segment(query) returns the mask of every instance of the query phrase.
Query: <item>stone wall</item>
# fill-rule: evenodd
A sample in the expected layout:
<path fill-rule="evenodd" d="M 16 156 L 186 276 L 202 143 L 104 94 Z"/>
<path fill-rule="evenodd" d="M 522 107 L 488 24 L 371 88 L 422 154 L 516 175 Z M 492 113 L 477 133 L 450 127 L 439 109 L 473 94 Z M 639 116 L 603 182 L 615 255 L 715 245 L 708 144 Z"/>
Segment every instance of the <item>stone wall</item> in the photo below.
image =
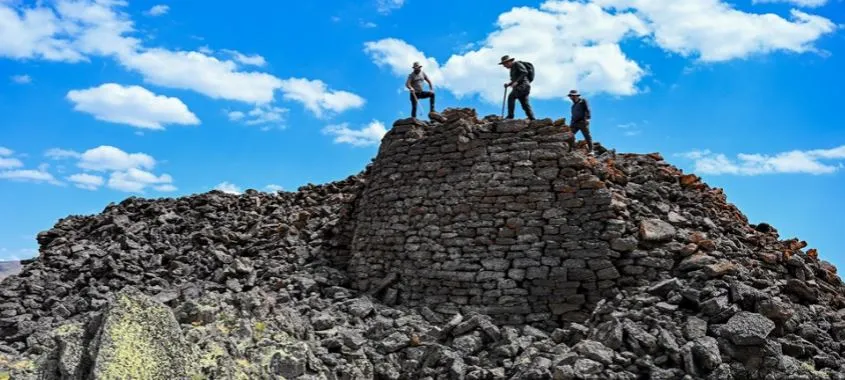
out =
<path fill-rule="evenodd" d="M 570 132 L 546 119 L 532 122 L 491 117 L 478 121 L 471 110 L 446 112 L 450 123 L 430 125 L 400 119 L 384 138 L 378 156 L 366 171 L 367 183 L 357 202 L 348 268 L 356 289 L 378 291 L 385 301 L 410 306 L 426 306 L 441 314 L 479 312 L 491 315 L 503 324 L 532 323 L 554 325 L 561 321 L 582 321 L 602 298 L 616 294 L 619 273 L 613 262 L 620 257 L 608 243 L 623 235 L 624 223 L 615 223 L 611 191 L 590 170 L 590 158 L 581 153 L 566 153 Z"/>

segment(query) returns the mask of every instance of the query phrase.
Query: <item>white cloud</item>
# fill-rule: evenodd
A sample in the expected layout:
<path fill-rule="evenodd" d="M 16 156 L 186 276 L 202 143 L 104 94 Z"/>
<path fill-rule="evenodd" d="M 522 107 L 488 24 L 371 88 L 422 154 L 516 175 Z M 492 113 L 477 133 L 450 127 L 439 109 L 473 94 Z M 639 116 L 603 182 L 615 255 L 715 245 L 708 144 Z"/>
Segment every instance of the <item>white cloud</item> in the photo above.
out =
<path fill-rule="evenodd" d="M 144 46 L 141 40 L 130 35 L 137 32 L 130 17 L 123 10 L 127 3 L 121 0 L 55 0 L 55 2 L 38 2 L 33 6 L 24 6 L 16 3 L 0 2 L 0 57 L 9 57 L 15 59 L 38 59 L 71 62 L 85 61 L 92 57 L 108 57 L 114 59 L 128 70 L 139 73 L 145 82 L 162 87 L 190 90 L 215 99 L 233 100 L 260 105 L 274 102 L 275 91 L 282 87 L 282 79 L 268 73 L 244 70 L 242 66 L 266 66 L 266 61 L 261 55 L 247 55 L 234 51 L 224 51 L 234 54 L 233 59 L 220 59 L 210 55 L 214 52 L 205 46 L 198 51 L 175 51 L 162 48 Z M 324 100 L 330 105 L 339 103 L 338 108 L 351 98 L 348 94 L 360 99 L 355 95 L 338 91 L 336 96 Z"/>
<path fill-rule="evenodd" d="M 61 61 L 76 62 L 86 59 L 72 44 L 67 35 L 66 26 L 63 25 L 51 9 L 39 7 L 16 9 L 11 6 L 14 4 L 0 3 L 0 55 L 16 59 L 25 59 L 38 58 L 53 61 Z"/>
<path fill-rule="evenodd" d="M 23 163 L 18 159 L 11 157 L 14 153 L 14 151 L 10 149 L 0 146 L 0 169 L 10 169 L 22 167 Z"/>
<path fill-rule="evenodd" d="M 32 82 L 32 78 L 28 75 L 24 74 L 25 75 L 15 75 L 11 76 L 11 81 L 18 84 L 28 84 Z"/>
<path fill-rule="evenodd" d="M 126 87 L 113 83 L 107 83 L 97 87 L 81 90 L 73 90 L 67 93 L 67 98 L 75 103 L 74 110 L 92 114 L 96 119 L 114 123 L 125 124 L 140 128 L 159 130 L 164 129 L 164 124 L 198 125 L 200 121 L 180 99 L 155 94 L 140 86 L 130 86 Z"/>
<path fill-rule="evenodd" d="M 227 111 L 227 116 L 230 121 L 237 122 L 241 122 L 246 125 L 252 126 L 261 125 L 263 130 L 269 130 L 271 127 L 267 125 L 276 125 L 279 129 L 284 129 L 285 116 L 289 111 L 289 109 L 266 105 L 264 106 L 257 106 L 248 112 L 236 111 Z"/>
<path fill-rule="evenodd" d="M 365 21 L 367 22 L 361 21 L 359 25 L 363 28 L 369 29 L 376 28 L 378 25 L 375 23 L 371 21 Z"/>
<path fill-rule="evenodd" d="M 167 174 L 159 176 L 144 170 L 135 168 L 131 168 L 125 171 L 118 171 L 111 173 L 107 186 L 113 189 L 128 192 L 143 193 L 146 187 L 155 186 L 158 188 L 163 188 L 169 191 L 173 186 L 167 187 L 173 181 L 171 176 Z"/>
<path fill-rule="evenodd" d="M 311 80 L 303 78 L 293 78 L 282 81 L 281 86 L 285 99 L 299 102 L 304 104 L 306 108 L 320 118 L 328 111 L 330 113 L 338 113 L 350 109 L 359 108 L 364 105 L 365 100 L 358 95 L 345 91 L 330 90 L 324 82 L 317 80 Z"/>
<path fill-rule="evenodd" d="M 45 156 L 56 160 L 67 159 L 77 160 L 76 165 L 85 171 L 65 177 L 69 182 L 80 188 L 90 190 L 96 190 L 105 185 L 112 189 L 129 192 L 143 193 L 148 188 L 163 192 L 169 192 L 177 190 L 173 183 L 173 178 L 168 174 L 157 175 L 151 172 L 156 166 L 156 160 L 150 155 L 143 153 L 128 153 L 118 148 L 111 146 L 100 146 L 80 153 L 70 150 L 56 148 L 45 151 Z M 6 179 L 58 185 L 66 185 L 57 180 L 48 171 L 50 164 L 42 163 L 37 170 L 28 169 L 0 171 L 0 179 Z M 5 152 L 0 147 L 0 155 Z M 59 165 L 59 173 L 64 171 Z M 8 150 L 9 156 L 13 152 Z"/>
<path fill-rule="evenodd" d="M 80 158 L 81 154 L 75 151 L 62 149 L 58 148 L 53 148 L 45 151 L 45 156 L 52 159 L 59 160 L 69 158 Z"/>
<path fill-rule="evenodd" d="M 257 67 L 265 66 L 267 62 L 263 56 L 255 54 L 256 55 L 246 55 L 240 52 L 233 50 L 228 50 L 224 49 L 223 52 L 227 53 L 233 56 L 236 62 L 244 65 L 259 66 Z"/>
<path fill-rule="evenodd" d="M 376 4 L 378 12 L 383 14 L 387 14 L 402 7 L 406 0 L 376 0 Z"/>
<path fill-rule="evenodd" d="M 276 192 L 284 190 L 285 189 L 281 186 L 273 184 L 271 184 L 266 186 L 265 185 L 265 190 L 269 192 Z"/>
<path fill-rule="evenodd" d="M 618 11 L 632 11 L 647 23 L 655 42 L 663 49 L 686 56 L 693 56 L 703 61 L 714 62 L 745 58 L 756 54 L 769 53 L 775 51 L 786 51 L 800 53 L 816 50 L 811 44 L 823 35 L 830 33 L 837 29 L 836 25 L 828 19 L 795 10 L 790 11 L 790 20 L 772 13 L 762 14 L 743 12 L 720 0 L 699 0 L 668 3 L 662 0 L 594 0 L 598 5 Z"/>
<path fill-rule="evenodd" d="M 102 176 L 93 175 L 85 173 L 78 173 L 80 174 L 75 174 L 68 177 L 67 180 L 71 182 L 76 186 L 83 189 L 92 190 L 96 190 L 104 184 L 104 180 Z"/>
<path fill-rule="evenodd" d="M 120 149 L 112 146 L 99 146 L 99 147 L 88 150 L 81 155 L 78 164 L 79 167 L 87 170 L 98 171 L 125 171 L 131 169 L 151 169 L 155 167 L 156 161 L 153 157 L 144 153 L 127 153 Z"/>
<path fill-rule="evenodd" d="M 541 99 L 563 98 L 570 89 L 576 88 L 584 92 L 601 92 L 617 95 L 630 95 L 643 91 L 636 86 L 646 72 L 642 65 L 627 56 L 619 45 L 629 39 L 652 41 L 662 49 L 706 62 L 722 61 L 777 51 L 801 52 L 814 51 L 813 43 L 822 36 L 835 30 L 836 26 L 828 19 L 792 10 L 791 21 L 774 14 L 758 14 L 742 12 L 719 0 L 695 0 L 668 2 L 661 0 L 611 0 L 567 1 L 549 0 L 538 8 L 518 7 L 499 15 L 497 29 L 491 33 L 471 51 L 451 56 L 442 64 L 402 40 L 386 39 L 365 43 L 365 50 L 377 65 L 390 67 L 394 74 L 403 76 L 408 74 L 412 62 L 421 61 L 432 79 L 459 97 L 477 94 L 492 104 L 501 101 L 502 85 L 507 79 L 507 71 L 497 64 L 501 56 L 506 54 L 534 63 L 539 80 L 533 83 L 532 96 Z"/>
<path fill-rule="evenodd" d="M 822 6 L 826 4 L 829 0 L 752 0 L 752 4 L 769 3 L 786 3 L 791 4 L 796 6 L 814 8 Z"/>
<path fill-rule="evenodd" d="M 169 12 L 169 6 L 161 4 L 152 7 L 147 11 L 145 12 L 147 15 L 155 17 L 164 15 Z"/>
<path fill-rule="evenodd" d="M 782 173 L 829 174 L 841 169 L 842 163 L 826 163 L 822 160 L 845 160 L 845 145 L 831 149 L 803 151 L 793 151 L 778 153 L 773 155 L 757 154 L 738 154 L 736 159 L 731 159 L 723 154 L 717 154 L 707 150 L 697 150 L 681 154 L 680 156 L 694 161 L 694 171 L 703 174 L 718 175 L 722 174 L 745 175 L 757 175 Z"/>
<path fill-rule="evenodd" d="M 0 169 L 6 169 L 22 167 L 23 163 L 19 160 L 15 158 L 0 157 Z"/>
<path fill-rule="evenodd" d="M 221 191 L 228 194 L 234 194 L 238 195 L 242 193 L 242 189 L 239 187 L 231 183 L 227 182 L 223 182 L 219 184 L 213 189 Z"/>
<path fill-rule="evenodd" d="M 383 123 L 374 120 L 364 127 L 358 130 L 350 129 L 348 123 L 344 123 L 337 125 L 329 125 L 322 130 L 323 134 L 334 136 L 334 143 L 344 143 L 359 147 L 375 145 L 378 145 L 387 131 Z"/>
<path fill-rule="evenodd" d="M 40 183 L 47 183 L 55 185 L 62 185 L 62 183 L 56 180 L 50 173 L 41 170 L 25 169 L 21 169 L 19 170 L 14 170 L 0 171 L 0 179 Z"/>
<path fill-rule="evenodd" d="M 216 99 L 234 100 L 250 103 L 267 103 L 273 100 L 275 90 L 281 87 L 282 81 L 271 74 L 255 72 L 241 72 L 234 61 L 222 60 L 198 52 L 172 51 L 161 49 L 149 49 L 144 52 L 121 58 L 121 63 L 128 68 L 140 72 L 144 77 L 145 82 L 166 87 L 191 90 Z"/>
<path fill-rule="evenodd" d="M 231 111 L 226 113 L 230 121 L 238 121 L 242 120 L 245 116 L 245 113 L 240 111 Z"/>

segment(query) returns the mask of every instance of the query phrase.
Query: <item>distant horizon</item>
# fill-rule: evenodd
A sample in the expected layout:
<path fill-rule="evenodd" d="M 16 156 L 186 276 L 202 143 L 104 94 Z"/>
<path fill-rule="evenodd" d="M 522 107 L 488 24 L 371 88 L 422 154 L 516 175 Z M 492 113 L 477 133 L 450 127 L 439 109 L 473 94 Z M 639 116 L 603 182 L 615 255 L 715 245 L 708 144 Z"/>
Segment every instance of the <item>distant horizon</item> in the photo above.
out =
<path fill-rule="evenodd" d="M 818 249 L 820 258 L 841 267 L 845 264 L 845 243 L 840 238 L 844 221 L 845 116 L 838 109 L 845 94 L 845 3 L 836 0 L 807 2 L 795 0 L 746 1 L 690 0 L 682 7 L 667 7 L 659 0 L 449 2 L 406 0 L 336 1 L 329 6 L 315 3 L 227 4 L 12 0 L 0 2 L 0 72 L 0 236 L 0 261 L 37 256 L 36 235 L 68 215 L 92 215 L 131 196 L 151 198 L 197 195 L 215 189 L 235 194 L 250 188 L 263 191 L 294 190 L 309 183 L 324 184 L 360 173 L 376 154 L 379 142 L 394 120 L 411 116 L 409 100 L 403 85 L 413 62 L 420 62 L 436 87 L 438 109 L 471 106 L 482 116 L 501 113 L 502 87 L 509 73 L 497 64 L 503 54 L 532 62 L 538 71 L 530 96 L 538 118 L 571 118 L 567 91 L 578 88 L 592 103 L 594 140 L 617 152 L 661 153 L 666 161 L 718 188 L 755 224 L 770 223 L 784 239 L 797 238 Z"/>

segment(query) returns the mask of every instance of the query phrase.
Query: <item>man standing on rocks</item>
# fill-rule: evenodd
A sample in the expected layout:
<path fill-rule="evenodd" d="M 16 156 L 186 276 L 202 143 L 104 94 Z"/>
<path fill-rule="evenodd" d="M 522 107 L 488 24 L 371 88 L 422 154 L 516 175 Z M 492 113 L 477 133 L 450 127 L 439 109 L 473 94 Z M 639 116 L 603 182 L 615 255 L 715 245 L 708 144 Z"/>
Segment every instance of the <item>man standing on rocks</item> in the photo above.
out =
<path fill-rule="evenodd" d="M 587 100 L 580 96 L 579 92 L 576 90 L 571 90 L 568 95 L 569 99 L 573 102 L 571 109 L 571 132 L 574 134 L 569 143 L 569 152 L 573 150 L 575 143 L 575 135 L 579 131 L 581 131 L 588 146 L 588 153 L 592 154 L 593 150 L 593 146 L 590 128 L 591 111 Z"/>
<path fill-rule="evenodd" d="M 406 88 L 410 91 L 410 99 L 412 106 L 412 118 L 416 118 L 418 100 L 421 99 L 430 98 L 430 110 L 431 114 L 436 114 L 435 109 L 435 96 L 433 84 L 428 77 L 422 70 L 422 66 L 417 62 L 413 62 L 413 72 L 408 77 L 405 84 Z M 423 82 L 427 82 L 431 91 L 423 91 Z"/>
<path fill-rule="evenodd" d="M 535 119 L 529 100 L 529 96 L 531 87 L 530 83 L 533 78 L 530 78 L 529 69 L 525 62 L 519 62 L 505 54 L 501 59 L 499 64 L 510 70 L 510 82 L 504 84 L 504 88 L 512 87 L 513 89 L 508 98 L 508 108 L 507 119 L 513 119 L 516 99 L 518 99 L 529 121 Z"/>

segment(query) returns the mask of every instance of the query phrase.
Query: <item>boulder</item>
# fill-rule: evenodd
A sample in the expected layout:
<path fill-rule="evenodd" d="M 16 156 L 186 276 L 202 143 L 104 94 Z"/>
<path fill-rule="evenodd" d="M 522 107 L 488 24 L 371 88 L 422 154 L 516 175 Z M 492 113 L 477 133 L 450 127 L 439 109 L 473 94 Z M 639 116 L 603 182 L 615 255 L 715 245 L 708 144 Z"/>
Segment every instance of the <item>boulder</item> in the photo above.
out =
<path fill-rule="evenodd" d="M 775 327 L 775 323 L 771 320 L 760 314 L 743 311 L 741 311 L 729 319 L 727 323 L 721 328 L 721 336 L 730 340 L 736 345 L 740 346 L 755 345 L 759 345 L 763 344 L 768 336 Z"/>
<path fill-rule="evenodd" d="M 640 239 L 649 242 L 661 242 L 670 240 L 675 236 L 676 232 L 675 228 L 670 224 L 664 221 L 657 219 L 649 219 L 640 221 L 639 230 Z"/>

